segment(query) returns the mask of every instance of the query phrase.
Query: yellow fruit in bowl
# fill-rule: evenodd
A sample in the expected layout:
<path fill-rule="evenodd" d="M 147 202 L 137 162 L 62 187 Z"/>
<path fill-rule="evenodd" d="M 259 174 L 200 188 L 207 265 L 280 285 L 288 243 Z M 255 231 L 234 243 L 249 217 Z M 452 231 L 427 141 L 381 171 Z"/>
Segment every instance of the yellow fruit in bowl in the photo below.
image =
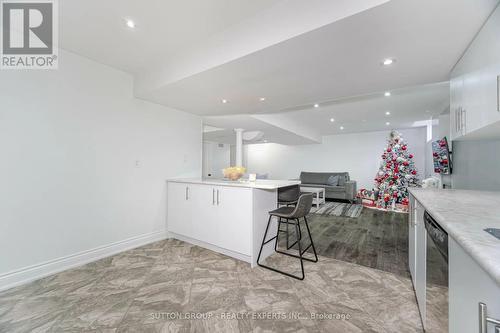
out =
<path fill-rule="evenodd" d="M 234 181 L 239 179 L 245 174 L 246 170 L 246 168 L 242 167 L 230 167 L 223 169 L 223 171 L 224 177 Z"/>

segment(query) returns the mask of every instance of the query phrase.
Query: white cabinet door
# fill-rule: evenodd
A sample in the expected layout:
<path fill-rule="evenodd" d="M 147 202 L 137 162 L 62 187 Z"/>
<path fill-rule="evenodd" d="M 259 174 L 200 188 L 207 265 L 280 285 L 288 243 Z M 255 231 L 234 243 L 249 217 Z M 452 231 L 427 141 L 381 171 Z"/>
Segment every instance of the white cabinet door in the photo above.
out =
<path fill-rule="evenodd" d="M 425 228 L 424 219 L 424 208 L 417 200 L 416 205 L 416 269 L 415 287 L 416 295 L 420 311 L 422 318 L 425 318 L 426 314 L 426 257 L 427 237 L 427 233 Z"/>
<path fill-rule="evenodd" d="M 449 239 L 449 332 L 458 333 L 465 333 L 478 332 L 479 322 L 479 302 L 485 303 L 487 307 L 488 316 L 500 321 L 500 287 L 463 249 L 451 236 Z M 494 324 L 488 324 L 488 332 L 494 333 Z"/>
<path fill-rule="evenodd" d="M 197 195 L 193 199 L 193 205 L 191 211 L 193 218 L 193 233 L 192 237 L 198 240 L 212 244 L 215 244 L 217 237 L 217 210 L 215 192 L 216 194 L 216 187 L 209 185 L 197 185 Z"/>
<path fill-rule="evenodd" d="M 191 207 L 192 197 L 194 193 L 193 189 L 193 185 L 189 184 L 169 182 L 168 185 L 168 191 L 167 226 L 168 230 L 175 233 L 186 236 L 191 236 L 192 232 L 192 224 Z"/>
<path fill-rule="evenodd" d="M 455 67 L 451 75 L 450 86 L 450 110 L 451 120 L 450 127 L 452 140 L 458 139 L 471 133 L 475 132 L 480 134 L 481 129 L 500 121 L 500 115 L 498 103 L 498 95 L 497 78 L 500 73 L 500 36 L 498 32 L 500 28 L 500 6 L 494 12 L 478 34 Z"/>
<path fill-rule="evenodd" d="M 409 268 L 413 283 L 415 286 L 416 280 L 415 281 L 416 275 L 416 225 L 417 215 L 416 202 L 412 195 L 410 198 L 409 225 L 409 238 L 408 242 L 409 246 L 408 252 L 409 256 Z"/>
<path fill-rule="evenodd" d="M 251 244 L 252 236 L 252 190 L 248 188 L 224 187 L 217 187 L 215 195 L 217 211 L 217 230 L 216 245 L 223 248 L 250 256 L 252 253 L 252 248 Z"/>

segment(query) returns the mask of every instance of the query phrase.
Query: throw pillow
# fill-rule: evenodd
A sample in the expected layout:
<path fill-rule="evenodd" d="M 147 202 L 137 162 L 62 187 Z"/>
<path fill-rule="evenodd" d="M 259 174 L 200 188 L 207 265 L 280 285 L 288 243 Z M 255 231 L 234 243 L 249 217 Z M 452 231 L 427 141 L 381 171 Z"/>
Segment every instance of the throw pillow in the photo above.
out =
<path fill-rule="evenodd" d="M 339 180 L 339 176 L 333 176 L 333 175 L 328 178 L 327 183 L 330 186 L 338 186 Z"/>

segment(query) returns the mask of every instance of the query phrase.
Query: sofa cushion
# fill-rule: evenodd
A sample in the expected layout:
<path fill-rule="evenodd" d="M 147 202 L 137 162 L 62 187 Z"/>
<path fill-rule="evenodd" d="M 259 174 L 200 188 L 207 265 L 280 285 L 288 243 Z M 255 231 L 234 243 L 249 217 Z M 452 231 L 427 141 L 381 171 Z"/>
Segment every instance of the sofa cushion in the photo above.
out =
<path fill-rule="evenodd" d="M 331 175 L 327 180 L 327 185 L 332 186 L 338 186 L 339 182 L 339 178 L 341 178 L 337 175 Z"/>
<path fill-rule="evenodd" d="M 332 174 L 318 173 L 302 172 L 300 176 L 301 181 L 302 183 L 313 184 L 327 184 L 328 177 Z"/>
<path fill-rule="evenodd" d="M 301 172 L 300 179 L 303 184 L 328 184 L 328 180 L 330 176 L 339 176 L 338 185 L 340 186 L 344 186 L 345 182 L 349 180 L 349 176 L 348 172 Z"/>
<path fill-rule="evenodd" d="M 326 192 L 333 192 L 337 193 L 341 192 L 345 192 L 346 190 L 345 186 L 326 186 L 324 187 Z"/>

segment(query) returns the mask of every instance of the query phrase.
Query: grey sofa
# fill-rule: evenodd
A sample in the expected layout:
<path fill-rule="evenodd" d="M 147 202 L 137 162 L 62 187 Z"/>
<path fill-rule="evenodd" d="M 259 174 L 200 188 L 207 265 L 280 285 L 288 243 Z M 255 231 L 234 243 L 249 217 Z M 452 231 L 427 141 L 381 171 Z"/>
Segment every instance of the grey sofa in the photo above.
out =
<path fill-rule="evenodd" d="M 351 181 L 348 172 L 301 172 L 300 176 L 301 186 L 305 186 L 321 188 L 325 188 L 325 197 L 331 199 L 342 199 L 351 201 L 351 202 L 355 200 L 357 190 L 356 187 L 356 181 Z M 333 185 L 329 184 L 329 178 L 332 176 L 338 176 L 338 185 Z"/>

